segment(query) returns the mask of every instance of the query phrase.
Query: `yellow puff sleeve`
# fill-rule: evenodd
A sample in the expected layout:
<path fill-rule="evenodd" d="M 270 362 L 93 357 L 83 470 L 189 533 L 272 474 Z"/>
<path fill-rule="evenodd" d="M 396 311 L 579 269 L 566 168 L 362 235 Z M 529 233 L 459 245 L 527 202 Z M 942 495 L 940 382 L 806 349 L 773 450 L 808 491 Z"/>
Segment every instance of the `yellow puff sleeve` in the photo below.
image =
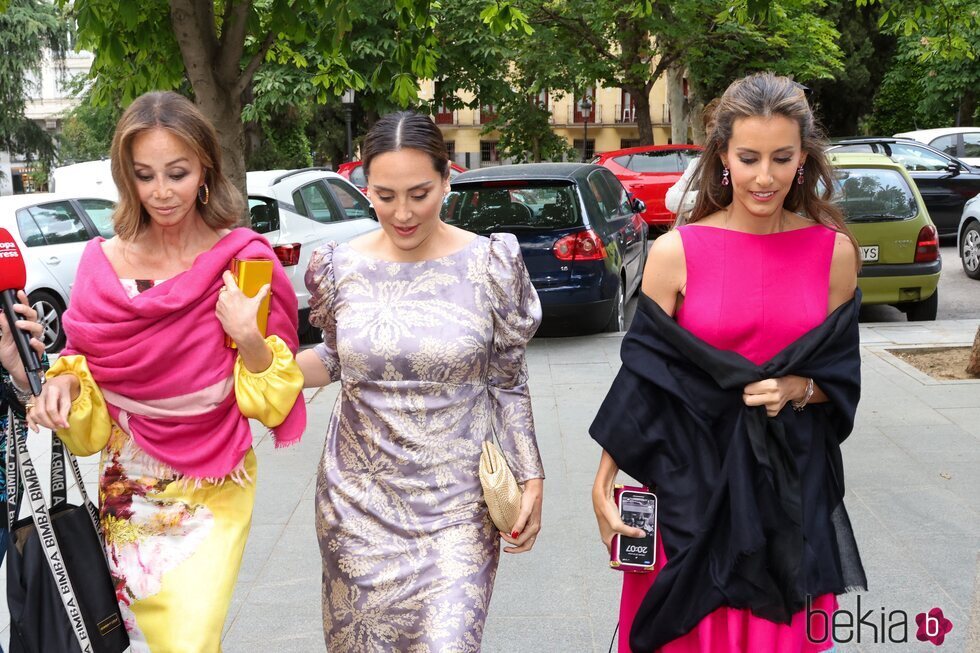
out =
<path fill-rule="evenodd" d="M 108 442 L 112 426 L 112 422 L 102 393 L 92 376 L 84 356 L 80 355 L 60 356 L 46 374 L 48 379 L 67 373 L 75 374 L 80 383 L 80 392 L 77 398 L 72 402 L 68 418 L 69 428 L 59 429 L 55 432 L 72 453 L 78 456 L 89 456 L 102 450 Z"/>
<path fill-rule="evenodd" d="M 238 357 L 234 367 L 235 394 L 240 412 L 247 417 L 256 419 L 269 428 L 277 427 L 285 420 L 303 389 L 304 378 L 293 354 L 283 340 L 274 334 L 264 339 L 273 351 L 273 361 L 266 370 L 256 373 L 250 372 Z"/>

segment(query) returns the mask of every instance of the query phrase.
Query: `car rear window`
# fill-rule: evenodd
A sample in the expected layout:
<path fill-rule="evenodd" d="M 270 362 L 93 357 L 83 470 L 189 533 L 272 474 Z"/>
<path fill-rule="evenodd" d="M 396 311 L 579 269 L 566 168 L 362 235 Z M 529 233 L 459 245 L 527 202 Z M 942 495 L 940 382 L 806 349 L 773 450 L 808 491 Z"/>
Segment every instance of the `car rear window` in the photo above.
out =
<path fill-rule="evenodd" d="M 628 166 L 632 171 L 640 173 L 678 173 L 682 172 L 686 166 L 686 161 L 682 162 L 681 158 L 676 151 L 657 151 L 634 154 Z"/>
<path fill-rule="evenodd" d="M 573 185 L 548 185 L 544 186 L 528 185 L 501 186 L 500 185 L 467 187 L 455 190 L 448 195 L 443 207 L 443 218 L 447 223 L 478 233 L 485 233 L 501 228 L 555 229 L 575 226 L 580 224 Z"/>
<path fill-rule="evenodd" d="M 845 214 L 845 220 L 850 222 L 911 219 L 917 215 L 918 209 L 914 194 L 902 174 L 895 170 L 884 168 L 834 168 L 835 186 L 835 199 Z"/>

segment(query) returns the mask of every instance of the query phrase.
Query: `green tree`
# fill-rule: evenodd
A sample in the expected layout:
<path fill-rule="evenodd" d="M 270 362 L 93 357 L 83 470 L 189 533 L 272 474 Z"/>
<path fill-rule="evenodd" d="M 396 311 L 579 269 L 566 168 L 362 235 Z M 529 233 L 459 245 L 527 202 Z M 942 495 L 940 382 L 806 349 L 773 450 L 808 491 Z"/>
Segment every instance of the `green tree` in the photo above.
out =
<path fill-rule="evenodd" d="M 55 156 L 53 139 L 36 123 L 26 118 L 24 114 L 26 100 L 29 96 L 33 79 L 40 79 L 46 56 L 55 63 L 63 61 L 67 45 L 67 23 L 56 8 L 43 0 L 7 0 L 0 14 L 0 149 L 23 154 L 29 159 L 36 157 L 47 167 Z"/>
<path fill-rule="evenodd" d="M 877 0 L 883 10 L 880 23 L 894 33 L 902 36 L 899 52 L 900 62 L 908 66 L 915 62 L 925 74 L 916 82 L 932 113 L 940 113 L 952 102 L 956 108 L 956 124 L 971 125 L 976 118 L 980 77 L 980 0 L 935 0 L 930 3 L 921 3 L 910 0 Z M 856 0 L 858 5 L 875 4 L 876 0 Z"/>
<path fill-rule="evenodd" d="M 640 143 L 652 144 L 653 136 L 649 96 L 655 82 L 676 66 L 687 68 L 695 107 L 722 92 L 732 80 L 753 71 L 770 70 L 808 80 L 830 77 L 840 68 L 841 52 L 835 41 L 838 35 L 832 24 L 814 13 L 821 0 L 677 0 L 669 3 L 650 0 L 628 3 L 611 0 L 568 0 L 558 3 L 547 0 L 526 0 L 530 21 L 535 30 L 533 52 L 544 57 L 556 52 L 565 77 L 580 81 L 579 87 L 598 82 L 607 87 L 620 87 L 629 93 L 636 104 Z"/>
<path fill-rule="evenodd" d="M 272 64 L 300 71 L 312 92 L 301 101 L 324 103 L 351 87 L 361 91 L 361 102 L 381 107 L 384 102 L 413 107 L 418 101 L 418 79 L 434 77 L 443 43 L 435 39 L 436 12 L 442 5 L 434 0 L 384 0 L 373 3 L 341 0 L 155 0 L 137 3 L 126 0 L 58 0 L 63 7 L 70 4 L 79 32 L 79 47 L 96 53 L 91 72 L 95 102 L 109 102 L 117 93 L 126 104 L 143 92 L 154 89 L 177 89 L 186 81 L 196 103 L 216 125 L 228 174 L 244 191 L 245 153 L 245 124 L 242 114 L 257 74 Z M 520 20 L 507 0 L 496 0 L 484 18 L 491 24 L 507 26 Z M 373 69 L 358 71 L 349 62 L 375 61 Z"/>
<path fill-rule="evenodd" d="M 58 157 L 62 163 L 69 163 L 108 158 L 115 127 L 121 114 L 121 110 L 118 104 L 96 106 L 88 94 L 84 94 L 80 103 L 65 116 L 61 133 L 58 137 Z"/>

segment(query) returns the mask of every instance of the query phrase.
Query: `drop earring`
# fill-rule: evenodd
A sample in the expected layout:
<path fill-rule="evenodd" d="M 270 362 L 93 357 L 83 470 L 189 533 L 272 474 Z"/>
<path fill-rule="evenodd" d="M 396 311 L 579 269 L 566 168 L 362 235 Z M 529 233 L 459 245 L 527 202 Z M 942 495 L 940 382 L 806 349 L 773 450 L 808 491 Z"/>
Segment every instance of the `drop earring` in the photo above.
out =
<path fill-rule="evenodd" d="M 721 182 L 721 186 L 728 186 L 730 183 L 730 173 L 728 167 L 723 167 Z"/>
<path fill-rule="evenodd" d="M 798 168 L 798 172 L 797 181 L 798 185 L 802 185 L 804 182 L 805 177 L 804 174 L 804 166 L 802 165 Z"/>

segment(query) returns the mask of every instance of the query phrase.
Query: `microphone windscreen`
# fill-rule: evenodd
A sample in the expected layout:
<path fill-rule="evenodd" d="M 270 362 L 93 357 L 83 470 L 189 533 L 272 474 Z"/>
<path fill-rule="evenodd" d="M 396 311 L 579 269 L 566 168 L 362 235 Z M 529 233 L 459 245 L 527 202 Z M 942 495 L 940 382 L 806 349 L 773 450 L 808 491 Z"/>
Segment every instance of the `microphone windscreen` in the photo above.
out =
<path fill-rule="evenodd" d="M 9 290 L 19 291 L 26 287 L 26 267 L 20 251 L 12 236 L 6 229 L 0 228 L 0 291 Z"/>

